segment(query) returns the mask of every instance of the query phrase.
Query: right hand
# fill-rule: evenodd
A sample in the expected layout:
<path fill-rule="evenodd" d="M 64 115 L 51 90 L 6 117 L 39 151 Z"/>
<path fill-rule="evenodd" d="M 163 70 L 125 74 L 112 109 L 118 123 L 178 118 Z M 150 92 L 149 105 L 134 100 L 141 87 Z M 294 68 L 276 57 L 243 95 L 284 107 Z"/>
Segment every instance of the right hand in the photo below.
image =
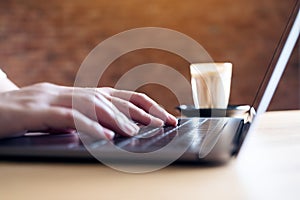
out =
<path fill-rule="evenodd" d="M 132 136 L 138 133 L 139 129 L 135 123 L 128 119 L 128 117 L 135 121 L 145 124 L 150 124 L 154 126 L 161 126 L 165 123 L 172 125 L 176 125 L 176 118 L 168 113 L 155 102 L 144 94 L 134 92 L 118 90 L 111 88 L 81 88 L 67 87 L 46 83 L 41 83 L 19 89 L 12 91 L 0 93 L 0 137 L 20 136 L 29 131 L 57 130 L 72 129 L 82 132 L 87 133 L 92 136 L 98 138 L 112 139 L 116 133 L 126 136 Z M 73 100 L 77 102 L 74 107 Z"/>

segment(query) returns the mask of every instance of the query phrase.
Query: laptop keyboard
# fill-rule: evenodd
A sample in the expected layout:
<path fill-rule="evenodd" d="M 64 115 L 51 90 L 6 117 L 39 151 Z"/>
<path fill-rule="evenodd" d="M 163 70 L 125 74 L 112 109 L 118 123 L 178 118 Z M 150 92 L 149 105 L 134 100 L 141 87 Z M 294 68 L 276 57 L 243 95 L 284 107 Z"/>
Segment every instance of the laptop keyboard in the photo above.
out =
<path fill-rule="evenodd" d="M 89 136 L 80 134 L 80 139 L 77 133 L 71 134 L 52 135 L 30 136 L 26 136 L 15 138 L 11 138 L 0 140 L 0 154 L 5 155 L 11 155 L 9 147 L 16 146 L 20 150 L 22 155 L 26 153 L 24 150 L 28 149 L 28 156 L 31 148 L 35 152 L 48 151 L 52 149 L 54 153 L 58 151 L 70 152 L 71 151 L 81 152 L 84 148 L 88 148 L 91 150 L 101 151 L 109 145 L 111 149 L 111 142 L 117 148 L 130 152 L 141 153 L 153 152 L 162 148 L 168 145 L 176 149 L 182 149 L 191 148 L 203 152 L 202 156 L 207 153 L 217 140 L 220 134 L 219 134 L 227 123 L 230 118 L 183 118 L 179 120 L 178 126 L 166 126 L 157 128 L 145 126 L 140 126 L 139 134 L 133 137 L 116 136 L 113 141 L 101 140 L 96 141 Z M 88 140 L 84 140 L 86 136 Z M 83 140 L 84 146 L 82 143 Z"/>
<path fill-rule="evenodd" d="M 138 135 L 132 137 L 116 136 L 113 141 L 114 145 L 124 150 L 137 153 L 143 153 L 152 152 L 160 149 L 164 147 L 170 143 L 173 139 L 180 143 L 182 137 L 186 136 L 188 133 L 192 138 L 193 142 L 199 146 L 205 137 L 205 136 L 209 134 L 213 134 L 218 135 L 227 122 L 227 118 L 183 118 L 179 119 L 177 127 L 171 126 L 167 126 L 155 128 L 155 127 L 144 126 L 140 125 L 140 130 Z M 96 149 L 104 145 L 109 141 L 98 141 L 88 146 L 93 149 Z"/>
<path fill-rule="evenodd" d="M 155 128 L 153 127 L 144 126 L 140 126 L 140 129 L 139 134 L 131 138 L 119 136 L 114 139 L 114 144 L 120 148 L 121 148 L 128 151 L 135 152 L 145 152 L 154 151 L 164 147 L 165 146 L 176 136 L 180 136 L 182 134 L 188 130 L 185 130 L 184 132 L 184 128 L 190 121 L 186 119 L 180 119 L 177 127 L 171 126 L 167 126 Z"/>

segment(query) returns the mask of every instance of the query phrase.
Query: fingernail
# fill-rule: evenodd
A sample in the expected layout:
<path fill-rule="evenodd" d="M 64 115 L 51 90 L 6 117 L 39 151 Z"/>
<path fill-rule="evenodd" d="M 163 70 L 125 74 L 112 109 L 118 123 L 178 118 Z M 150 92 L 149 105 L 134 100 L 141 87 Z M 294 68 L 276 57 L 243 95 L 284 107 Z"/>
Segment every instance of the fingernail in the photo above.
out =
<path fill-rule="evenodd" d="M 178 122 L 176 118 L 177 117 L 175 117 L 172 115 L 168 113 L 168 119 L 171 123 L 172 125 L 176 126 Z"/>
<path fill-rule="evenodd" d="M 106 135 L 107 139 L 112 140 L 114 138 L 115 134 L 113 131 L 107 130 L 105 132 L 105 137 Z"/>
<path fill-rule="evenodd" d="M 120 115 L 116 116 L 120 119 L 117 119 L 119 123 L 122 123 L 118 125 L 122 126 L 120 128 L 127 134 L 131 136 L 137 135 L 139 131 L 139 127 L 128 119 L 125 115 L 120 114 Z"/>
<path fill-rule="evenodd" d="M 152 118 L 150 124 L 150 125 L 155 126 L 163 126 L 165 124 L 163 120 L 156 118 Z"/>
<path fill-rule="evenodd" d="M 131 136 L 137 135 L 139 131 L 139 127 L 135 124 L 130 122 L 125 124 L 126 133 Z"/>

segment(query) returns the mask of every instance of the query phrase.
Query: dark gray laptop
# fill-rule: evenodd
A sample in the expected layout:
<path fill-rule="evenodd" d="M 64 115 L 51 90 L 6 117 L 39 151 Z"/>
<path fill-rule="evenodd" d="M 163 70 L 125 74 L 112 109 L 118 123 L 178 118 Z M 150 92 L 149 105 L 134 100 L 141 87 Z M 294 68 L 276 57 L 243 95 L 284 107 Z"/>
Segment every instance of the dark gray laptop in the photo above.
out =
<path fill-rule="evenodd" d="M 278 60 L 271 60 L 266 74 L 273 70 L 271 77 L 268 82 L 266 75 L 257 92 L 263 94 L 260 102 L 249 106 L 246 111 L 246 116 L 242 117 L 226 117 L 226 113 L 221 114 L 216 110 L 211 110 L 211 115 L 204 117 L 200 116 L 186 117 L 178 118 L 179 122 L 177 127 L 166 126 L 158 128 L 148 127 L 141 127 L 140 133 L 136 136 L 131 138 L 118 136 L 112 141 L 100 140 L 95 140 L 87 135 L 74 133 L 72 134 L 59 134 L 53 135 L 32 133 L 22 137 L 5 139 L 0 140 L 0 158 L 5 159 L 43 159 L 64 160 L 73 159 L 78 160 L 82 159 L 95 160 L 95 156 L 98 160 L 111 163 L 116 162 L 152 163 L 159 162 L 170 163 L 174 161 L 180 161 L 196 163 L 208 162 L 221 163 L 227 162 L 231 158 L 237 155 L 243 143 L 246 136 L 254 127 L 259 115 L 266 111 L 293 49 L 298 39 L 300 26 L 299 2 L 298 2 L 291 16 L 284 32 L 274 54 L 278 53 Z M 256 95 L 254 102 L 258 102 L 258 97 L 262 95 Z M 230 112 L 233 110 L 228 109 L 223 112 Z M 238 111 L 239 107 L 232 109 Z M 262 87 L 265 83 L 266 87 Z"/>

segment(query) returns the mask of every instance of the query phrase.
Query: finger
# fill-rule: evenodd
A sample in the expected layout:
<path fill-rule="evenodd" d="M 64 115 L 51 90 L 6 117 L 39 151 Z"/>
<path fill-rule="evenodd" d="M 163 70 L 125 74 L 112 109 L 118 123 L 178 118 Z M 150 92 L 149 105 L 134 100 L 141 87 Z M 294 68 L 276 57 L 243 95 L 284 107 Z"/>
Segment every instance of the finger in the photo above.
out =
<path fill-rule="evenodd" d="M 173 125 L 177 125 L 177 120 L 174 116 L 170 114 L 160 106 L 153 100 L 146 95 L 142 93 L 138 93 L 130 91 L 119 90 L 115 90 L 111 92 L 111 96 L 120 98 L 129 101 L 154 116 L 159 118 L 164 121 L 168 124 Z"/>
<path fill-rule="evenodd" d="M 96 114 L 99 122 L 110 129 L 114 130 L 122 135 L 127 136 L 133 136 L 139 133 L 139 127 L 133 122 L 128 119 L 124 114 L 117 109 L 113 103 L 104 97 L 100 95 L 96 95 L 98 100 L 95 105 Z"/>
<path fill-rule="evenodd" d="M 100 123 L 104 127 L 114 131 L 122 135 L 127 136 L 132 136 L 137 134 L 139 130 L 138 126 L 132 122 L 111 103 L 108 99 L 104 97 L 94 90 L 88 89 L 79 88 L 75 88 L 72 93 L 66 93 L 58 96 L 54 104 L 60 106 L 68 107 L 72 107 L 80 112 L 89 118 Z"/>
<path fill-rule="evenodd" d="M 113 97 L 112 96 L 111 101 L 111 102 L 123 113 L 129 118 L 135 121 L 145 125 L 156 126 L 163 126 L 164 124 L 164 122 L 160 119 L 153 116 L 147 113 L 142 109 L 139 108 L 130 102 L 119 98 Z"/>
<path fill-rule="evenodd" d="M 26 130 L 32 130 L 33 128 L 37 130 L 56 129 L 66 129 L 70 128 L 75 129 L 80 132 L 86 133 L 95 138 L 100 139 L 112 139 L 115 133 L 103 127 L 98 123 L 90 119 L 76 110 L 72 110 L 67 108 L 57 107 L 48 107 L 50 108 L 40 110 L 40 111 L 36 116 L 35 114 L 35 119 L 30 120 L 36 123 L 28 126 Z"/>

